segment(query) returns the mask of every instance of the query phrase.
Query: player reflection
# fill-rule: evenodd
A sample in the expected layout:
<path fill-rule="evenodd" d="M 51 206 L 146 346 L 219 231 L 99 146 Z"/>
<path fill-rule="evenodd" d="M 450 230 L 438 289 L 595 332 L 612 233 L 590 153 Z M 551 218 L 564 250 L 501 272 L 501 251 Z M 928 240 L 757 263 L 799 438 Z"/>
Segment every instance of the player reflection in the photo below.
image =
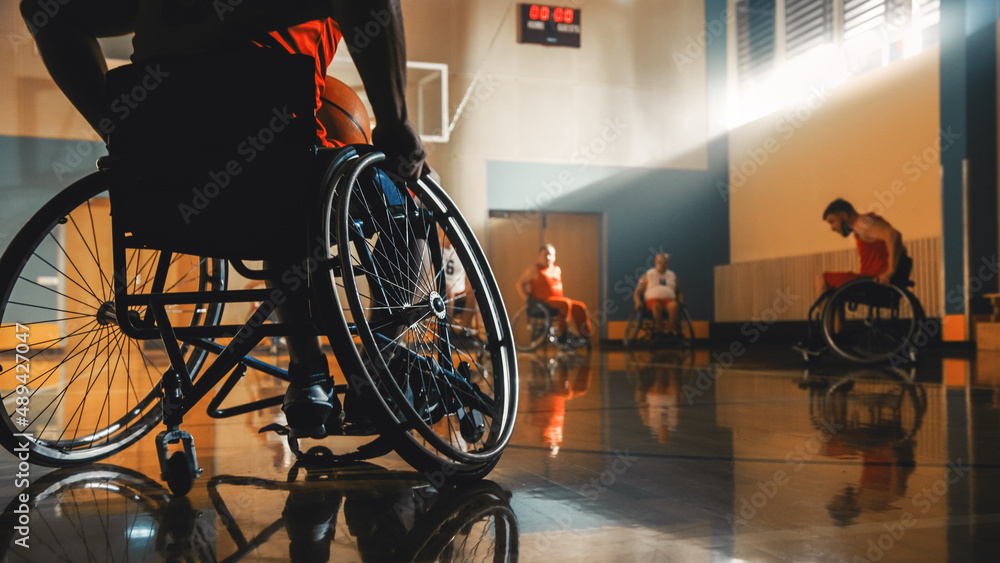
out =
<path fill-rule="evenodd" d="M 680 366 L 683 360 L 681 353 L 671 350 L 658 350 L 652 352 L 648 363 L 644 363 L 638 369 L 638 380 L 635 391 L 635 398 L 643 424 L 650 428 L 652 436 L 661 444 L 668 445 L 678 424 L 678 398 Z"/>
<path fill-rule="evenodd" d="M 542 430 L 542 436 L 553 457 L 557 455 L 563 441 L 563 433 L 565 422 L 566 402 L 586 394 L 590 386 L 591 369 L 589 356 L 580 356 L 559 354 L 551 358 L 532 356 L 531 378 L 529 382 L 530 400 L 531 405 L 530 409 L 529 420 L 532 425 Z"/>
<path fill-rule="evenodd" d="M 927 408 L 926 395 L 922 386 L 891 370 L 869 369 L 855 372 L 826 386 L 820 385 L 811 389 L 814 424 L 829 436 L 820 453 L 825 456 L 841 459 L 861 460 L 862 466 L 858 482 L 845 485 L 827 504 L 827 509 L 835 524 L 842 526 L 852 525 L 863 511 L 879 513 L 899 508 L 899 500 L 906 496 L 908 479 L 915 469 L 915 437 Z"/>

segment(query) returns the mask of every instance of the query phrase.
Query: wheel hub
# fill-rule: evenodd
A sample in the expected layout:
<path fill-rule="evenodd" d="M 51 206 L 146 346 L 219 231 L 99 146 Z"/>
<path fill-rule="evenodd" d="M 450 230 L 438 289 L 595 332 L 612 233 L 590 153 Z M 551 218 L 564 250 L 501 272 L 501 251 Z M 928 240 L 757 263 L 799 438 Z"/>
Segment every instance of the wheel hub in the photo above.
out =
<path fill-rule="evenodd" d="M 447 307 L 445 301 L 438 292 L 432 291 L 428 298 L 428 303 L 431 310 L 439 320 L 444 320 L 447 315 Z"/>
<path fill-rule="evenodd" d="M 96 314 L 96 318 L 99 325 L 104 326 L 111 324 L 117 324 L 117 319 L 115 306 L 113 301 L 106 301 L 99 306 Z"/>

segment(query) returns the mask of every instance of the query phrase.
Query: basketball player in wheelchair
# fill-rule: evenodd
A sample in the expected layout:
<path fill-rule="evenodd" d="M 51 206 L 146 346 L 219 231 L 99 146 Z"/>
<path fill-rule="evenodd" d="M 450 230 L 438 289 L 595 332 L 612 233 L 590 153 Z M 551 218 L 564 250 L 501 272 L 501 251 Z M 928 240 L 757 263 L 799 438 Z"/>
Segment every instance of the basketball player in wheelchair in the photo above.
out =
<path fill-rule="evenodd" d="M 75 0 L 66 4 L 42 26 L 35 26 L 37 13 L 47 13 L 39 0 L 21 0 L 21 10 L 53 80 L 105 141 L 114 136 L 117 118 L 128 119 L 128 112 L 113 112 L 106 99 L 106 62 L 96 39 L 135 32 L 133 64 L 173 56 L 205 56 L 219 54 L 240 58 L 248 49 L 272 48 L 312 56 L 316 64 L 316 110 L 328 102 L 334 113 L 349 105 L 344 99 L 327 100 L 327 85 L 332 83 L 325 73 L 342 38 L 346 43 L 364 83 L 378 125 L 368 140 L 368 130 L 359 121 L 368 122 L 367 114 L 346 117 L 358 127 L 353 131 L 323 117 L 323 111 L 316 115 L 316 146 L 337 147 L 352 143 L 370 143 L 387 155 L 401 177 L 415 179 L 428 172 L 425 150 L 408 119 L 405 98 L 405 44 L 399 0 L 378 0 L 371 2 L 314 1 L 286 3 L 269 0 L 245 0 L 220 12 L 218 5 L 207 0 L 181 3 L 164 0 Z M 333 388 L 328 362 L 317 337 L 306 333 L 286 335 L 290 360 L 288 371 L 290 382 L 283 406 L 292 438 L 321 437 L 337 431 L 345 415 Z M 303 301 L 291 301 L 275 310 L 280 322 L 308 324 L 310 314 Z M 304 257 L 287 255 L 268 260 L 267 270 L 287 273 Z M 344 36 L 339 29 L 364 29 L 373 17 L 378 19 L 379 33 L 372 36 Z M 235 82 L 231 92 L 205 92 L 206 98 L 241 95 Z"/>
<path fill-rule="evenodd" d="M 924 322 L 923 309 L 916 297 L 910 292 L 912 263 L 903 245 L 901 233 L 884 219 L 873 213 L 859 214 L 850 202 L 837 198 L 824 209 L 823 218 L 834 232 L 844 237 L 854 234 L 860 260 L 860 272 L 825 272 L 817 276 L 815 283 L 817 299 L 809 311 L 807 338 L 793 346 L 807 362 L 829 350 L 846 359 L 860 363 L 915 361 L 916 348 L 913 343 Z"/>
<path fill-rule="evenodd" d="M 651 337 L 652 341 L 667 340 L 676 340 L 680 329 L 679 314 L 679 308 L 682 302 L 679 282 L 675 273 L 669 269 L 670 255 L 662 252 L 656 255 L 653 268 L 647 271 L 640 280 L 633 294 L 635 309 L 643 315 L 651 314 L 653 318 L 653 327 Z"/>

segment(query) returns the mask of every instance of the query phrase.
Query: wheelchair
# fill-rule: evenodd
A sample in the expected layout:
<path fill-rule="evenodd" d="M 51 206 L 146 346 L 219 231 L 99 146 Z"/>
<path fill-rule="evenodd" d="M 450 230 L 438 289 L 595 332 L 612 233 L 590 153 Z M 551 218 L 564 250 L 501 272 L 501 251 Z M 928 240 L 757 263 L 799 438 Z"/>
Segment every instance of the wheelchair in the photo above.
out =
<path fill-rule="evenodd" d="M 32 463 L 53 468 L 86 464 L 117 454 L 163 423 L 156 445 L 162 476 L 176 493 L 185 494 L 200 473 L 192 436 L 181 428 L 184 416 L 218 386 L 206 409 L 211 417 L 223 418 L 281 405 L 283 395 L 224 407 L 225 400 L 249 368 L 288 382 L 288 370 L 252 356 L 262 339 L 295 333 L 327 338 L 347 383 L 335 385 L 338 395 L 363 407 L 371 421 L 344 424 L 343 434 L 367 436 L 371 440 L 344 458 L 366 459 L 394 451 L 433 482 L 459 483 L 481 479 L 494 468 L 513 433 L 518 397 L 515 345 L 499 289 L 475 235 L 442 187 L 428 176 L 411 183 L 394 176 L 383 155 L 369 146 L 315 149 L 313 59 L 260 48 L 222 61 L 179 59 L 163 61 L 162 70 L 170 75 L 110 135 L 109 156 L 101 159 L 97 171 L 61 191 L 26 223 L 0 258 L 0 388 L 0 443 L 10 452 L 27 450 Z M 440 232 L 448 237 L 468 276 L 481 330 L 476 348 L 451 338 Z M 109 92 L 129 91 L 144 77 L 140 65 L 127 65 L 108 73 Z M 309 326 L 267 321 L 269 314 L 286 301 L 309 309 Z M 230 267 L 248 280 L 271 280 L 267 289 L 229 289 Z M 242 95 L 214 104 L 206 102 L 206 92 L 225 92 L 239 82 Z M 249 319 L 233 321 L 223 314 L 228 304 L 240 312 L 255 301 L 261 303 Z M 294 264 L 279 272 L 268 265 L 290 255 Z M 299 456 L 295 439 L 288 446 Z"/>
<path fill-rule="evenodd" d="M 566 329 L 567 334 L 561 334 L 554 319 L 558 318 L 561 314 L 558 310 L 543 302 L 530 298 L 525 305 L 514 316 L 511 322 L 516 350 L 520 352 L 532 352 L 545 345 L 551 344 L 558 352 L 568 352 L 577 350 L 590 344 L 589 340 Z"/>
<path fill-rule="evenodd" d="M 886 362 L 896 365 L 916 362 L 919 346 L 927 340 L 924 331 L 926 319 L 922 305 L 909 288 L 913 286 L 913 281 L 894 281 L 889 285 L 878 284 L 872 277 L 862 277 L 825 292 L 811 307 L 809 313 L 808 338 L 815 339 L 820 333 L 829 350 L 847 361 L 862 364 L 873 364 Z M 809 362 L 815 360 L 815 355 L 802 351 L 803 360 Z"/>
<path fill-rule="evenodd" d="M 678 330 L 676 339 L 666 339 L 657 334 L 655 330 L 655 324 L 652 311 L 645 306 L 641 309 L 635 309 L 630 313 L 623 338 L 623 345 L 628 348 L 652 346 L 671 344 L 686 348 L 691 347 L 695 338 L 693 323 L 685 305 L 678 302 Z"/>

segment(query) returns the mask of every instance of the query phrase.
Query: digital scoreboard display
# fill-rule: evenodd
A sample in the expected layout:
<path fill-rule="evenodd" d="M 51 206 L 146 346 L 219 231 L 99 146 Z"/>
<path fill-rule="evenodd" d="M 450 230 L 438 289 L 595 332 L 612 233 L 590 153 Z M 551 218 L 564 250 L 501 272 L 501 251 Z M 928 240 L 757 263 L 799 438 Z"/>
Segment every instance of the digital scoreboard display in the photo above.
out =
<path fill-rule="evenodd" d="M 519 43 L 526 43 L 557 46 L 580 47 L 581 35 L 581 14 L 579 9 L 556 6 L 532 4 L 519 4 Z"/>

